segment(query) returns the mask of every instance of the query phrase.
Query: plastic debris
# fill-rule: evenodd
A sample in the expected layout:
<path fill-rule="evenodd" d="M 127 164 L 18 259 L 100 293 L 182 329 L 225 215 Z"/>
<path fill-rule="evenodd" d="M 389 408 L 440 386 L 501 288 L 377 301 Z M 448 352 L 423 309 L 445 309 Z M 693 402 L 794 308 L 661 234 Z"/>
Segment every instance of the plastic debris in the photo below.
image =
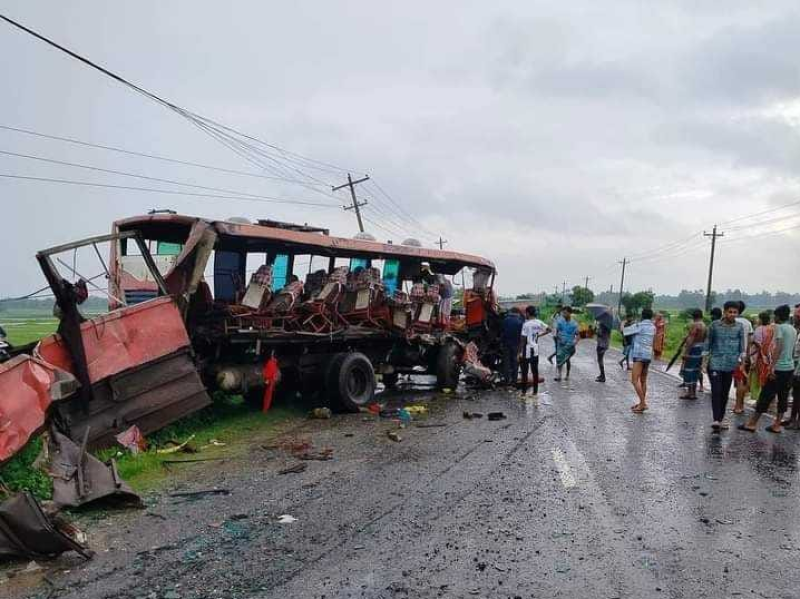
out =
<path fill-rule="evenodd" d="M 407 406 L 403 409 L 413 416 L 423 415 L 428 413 L 428 408 L 423 405 L 410 405 L 412 406 Z"/>
<path fill-rule="evenodd" d="M 488 413 L 487 417 L 489 421 L 497 421 L 506 419 L 506 415 L 502 412 L 492 412 Z"/>
<path fill-rule="evenodd" d="M 278 472 L 278 474 L 282 475 L 296 473 L 302 473 L 307 469 L 308 465 L 302 462 L 283 469 Z"/>
<path fill-rule="evenodd" d="M 333 459 L 333 448 L 326 448 L 320 451 L 308 451 L 296 454 L 295 455 L 298 459 L 306 461 L 314 460 L 317 461 L 327 461 Z"/>
<path fill-rule="evenodd" d="M 139 428 L 135 424 L 115 437 L 118 443 L 135 455 L 136 454 L 146 451 L 147 447 L 147 443 Z"/>
<path fill-rule="evenodd" d="M 183 443 L 176 444 L 172 446 L 163 449 L 159 449 L 156 453 L 161 454 L 169 454 L 176 453 L 181 451 L 188 450 L 188 444 L 195 438 L 195 434 L 191 434 Z"/>
<path fill-rule="evenodd" d="M 332 412 L 329 408 L 325 407 L 319 407 L 314 409 L 309 412 L 309 418 L 314 419 L 321 419 L 326 420 L 332 418 Z"/>
<path fill-rule="evenodd" d="M 217 489 L 208 489 L 195 491 L 179 492 L 170 493 L 170 497 L 188 500 L 194 500 L 216 495 L 222 495 L 227 496 L 231 494 L 231 490 L 224 488 Z"/>
<path fill-rule="evenodd" d="M 296 522 L 298 519 L 288 514 L 284 514 L 279 516 L 277 521 L 281 524 L 290 524 Z"/>

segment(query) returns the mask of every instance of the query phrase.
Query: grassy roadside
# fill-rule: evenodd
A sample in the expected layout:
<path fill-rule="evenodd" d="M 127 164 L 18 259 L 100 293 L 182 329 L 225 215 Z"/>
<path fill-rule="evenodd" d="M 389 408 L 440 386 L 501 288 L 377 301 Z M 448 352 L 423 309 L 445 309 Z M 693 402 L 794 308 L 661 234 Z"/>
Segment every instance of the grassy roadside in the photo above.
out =
<path fill-rule="evenodd" d="M 120 475 L 138 492 L 152 490 L 171 477 L 171 469 L 183 466 L 166 464 L 164 461 L 218 458 L 223 457 L 229 458 L 243 455 L 254 440 L 268 438 L 281 432 L 284 427 L 302 414 L 298 407 L 276 406 L 267 414 L 255 411 L 244 403 L 241 397 L 217 394 L 211 406 L 148 436 L 148 448 L 146 452 L 134 455 L 120 447 L 101 450 L 94 454 L 103 461 L 112 457 L 116 459 Z M 33 463 L 41 450 L 42 438 L 38 437 L 29 443 L 21 452 L 0 468 L 0 481 L 12 492 L 29 490 L 40 499 L 50 499 L 52 492 L 52 485 L 48 476 L 40 469 L 34 467 Z M 161 454 L 157 451 L 185 441 L 194 435 L 187 448 L 190 453 L 182 452 Z"/>

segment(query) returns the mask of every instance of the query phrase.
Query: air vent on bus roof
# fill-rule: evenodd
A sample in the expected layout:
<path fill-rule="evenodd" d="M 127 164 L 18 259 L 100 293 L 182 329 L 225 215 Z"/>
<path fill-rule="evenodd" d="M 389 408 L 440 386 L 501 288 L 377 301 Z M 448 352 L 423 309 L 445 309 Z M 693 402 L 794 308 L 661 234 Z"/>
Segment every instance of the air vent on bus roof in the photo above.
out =
<path fill-rule="evenodd" d="M 235 224 L 242 224 L 249 225 L 253 223 L 248 218 L 239 216 L 236 216 L 232 217 L 228 217 L 227 222 Z"/>
<path fill-rule="evenodd" d="M 416 247 L 422 247 L 422 245 L 421 241 L 415 238 L 406 238 L 402 243 L 402 245 Z"/>
<path fill-rule="evenodd" d="M 375 236 L 370 233 L 366 232 L 358 232 L 354 237 L 354 239 L 366 241 L 376 242 L 377 240 Z"/>

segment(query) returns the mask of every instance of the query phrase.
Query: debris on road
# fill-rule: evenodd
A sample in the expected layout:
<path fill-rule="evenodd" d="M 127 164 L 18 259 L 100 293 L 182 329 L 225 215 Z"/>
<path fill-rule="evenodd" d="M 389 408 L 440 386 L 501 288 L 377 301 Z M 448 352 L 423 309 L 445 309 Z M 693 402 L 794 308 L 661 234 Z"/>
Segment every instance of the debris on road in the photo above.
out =
<path fill-rule="evenodd" d="M 185 451 L 189 453 L 196 453 L 196 449 L 191 448 L 190 443 L 195 439 L 195 434 L 191 434 L 183 443 L 178 443 L 171 440 L 172 446 L 165 448 L 157 450 L 157 454 L 170 454 Z"/>
<path fill-rule="evenodd" d="M 301 462 L 283 469 L 278 472 L 279 475 L 282 475 L 296 473 L 302 473 L 307 469 L 308 465 L 305 463 Z"/>
<path fill-rule="evenodd" d="M 447 424 L 445 423 L 419 423 L 414 425 L 416 429 L 417 428 L 442 428 L 447 426 Z"/>
<path fill-rule="evenodd" d="M 469 420 L 481 418 L 483 417 L 483 414 L 479 412 L 473 412 L 465 411 L 464 410 L 463 415 L 464 418 Z"/>
<path fill-rule="evenodd" d="M 125 481 L 120 478 L 115 461 L 111 459 L 107 465 L 86 451 L 85 433 L 83 445 L 79 446 L 52 426 L 49 438 L 50 467 L 49 472 L 53 481 L 53 502 L 58 507 L 78 507 L 102 499 L 110 498 L 126 506 L 143 507 L 142 500 Z"/>
<path fill-rule="evenodd" d="M 226 496 L 231 495 L 231 491 L 226 488 L 221 488 L 217 489 L 208 489 L 195 491 L 179 492 L 174 492 L 169 494 L 170 497 L 188 500 L 192 500 L 201 499 L 210 496 L 221 495 Z"/>
<path fill-rule="evenodd" d="M 115 436 L 116 441 L 133 455 L 147 451 L 147 442 L 137 425 L 132 425 L 131 427 Z"/>
<path fill-rule="evenodd" d="M 506 415 L 502 412 L 491 412 L 489 413 L 488 413 L 487 417 L 489 421 L 496 421 L 503 420 L 507 418 Z"/>
<path fill-rule="evenodd" d="M 332 418 L 332 412 L 330 408 L 324 407 L 318 407 L 310 411 L 308 417 L 311 419 L 317 419 L 326 420 Z"/>
<path fill-rule="evenodd" d="M 299 520 L 298 519 L 290 515 L 286 514 L 279 516 L 277 522 L 281 524 L 290 524 L 295 522 Z"/>
<path fill-rule="evenodd" d="M 301 460 L 308 461 L 328 461 L 333 459 L 333 448 L 326 448 L 320 451 L 309 451 L 298 454 L 296 454 L 296 457 Z"/>
<path fill-rule="evenodd" d="M 393 431 L 387 431 L 387 437 L 391 440 L 395 442 L 401 442 L 402 438 L 397 432 Z"/>
<path fill-rule="evenodd" d="M 79 539 L 84 535 L 75 527 L 63 520 L 49 517 L 43 510 L 31 493 L 25 492 L 13 496 L 0 504 L 0 556 L 11 557 L 44 558 L 56 556 L 68 551 L 74 551 L 89 560 L 93 554 Z"/>

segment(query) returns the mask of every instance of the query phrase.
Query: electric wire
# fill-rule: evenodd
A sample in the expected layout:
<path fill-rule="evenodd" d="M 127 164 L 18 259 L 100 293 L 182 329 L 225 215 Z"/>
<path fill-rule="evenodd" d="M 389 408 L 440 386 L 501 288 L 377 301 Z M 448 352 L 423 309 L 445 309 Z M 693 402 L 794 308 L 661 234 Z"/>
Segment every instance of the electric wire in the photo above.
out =
<path fill-rule="evenodd" d="M 44 177 L 28 176 L 5 173 L 0 173 L 1 178 L 12 179 L 80 186 L 125 190 L 183 196 L 256 202 L 262 203 L 279 204 L 304 205 L 325 208 L 335 208 L 335 206 L 321 203 L 303 202 L 292 200 L 270 199 L 262 199 L 253 197 L 198 193 L 143 187 L 109 184 Z"/>
<path fill-rule="evenodd" d="M 0 155 L 4 155 L 33 160 L 59 165 L 85 169 L 100 172 L 136 178 L 163 183 L 213 191 L 223 192 L 223 193 L 275 201 L 281 200 L 287 203 L 296 203 L 299 205 L 326 206 L 328 205 L 315 202 L 255 194 L 228 189 L 194 184 L 175 180 L 138 174 L 129 172 L 83 164 L 47 158 L 39 156 L 8 151 L 4 150 L 0 150 Z"/>
<path fill-rule="evenodd" d="M 91 148 L 100 149 L 119 153 L 177 164 L 237 175 L 293 183 L 305 183 L 292 178 L 264 175 L 264 174 L 226 168 L 168 157 L 140 152 L 102 144 L 97 144 L 74 138 L 51 135 L 35 131 L 0 124 L 0 129 L 21 133 L 42 138 L 59 141 Z"/>

